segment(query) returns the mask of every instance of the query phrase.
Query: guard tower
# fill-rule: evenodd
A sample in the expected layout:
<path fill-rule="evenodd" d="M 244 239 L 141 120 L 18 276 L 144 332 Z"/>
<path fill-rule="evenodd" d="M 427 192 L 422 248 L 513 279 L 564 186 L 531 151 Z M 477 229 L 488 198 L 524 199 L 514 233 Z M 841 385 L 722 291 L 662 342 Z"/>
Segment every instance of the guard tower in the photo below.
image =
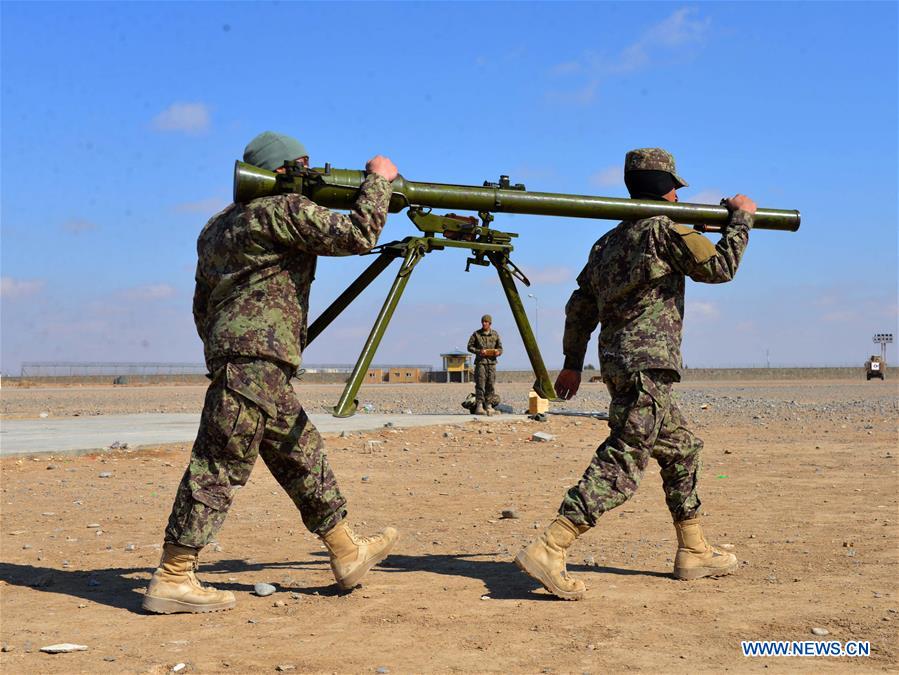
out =
<path fill-rule="evenodd" d="M 443 362 L 443 370 L 446 375 L 446 383 L 455 382 L 465 383 L 472 380 L 473 369 L 471 363 L 472 354 L 460 350 L 456 350 L 452 352 L 441 354 Z"/>

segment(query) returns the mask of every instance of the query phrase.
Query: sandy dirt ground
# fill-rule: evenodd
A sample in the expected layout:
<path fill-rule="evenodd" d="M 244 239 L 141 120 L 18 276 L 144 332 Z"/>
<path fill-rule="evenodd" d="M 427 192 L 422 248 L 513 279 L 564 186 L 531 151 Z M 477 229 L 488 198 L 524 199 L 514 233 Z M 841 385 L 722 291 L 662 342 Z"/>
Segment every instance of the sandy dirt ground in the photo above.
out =
<path fill-rule="evenodd" d="M 585 601 L 558 602 L 517 570 L 511 558 L 553 516 L 565 489 L 577 480 L 607 429 L 604 421 L 552 417 L 549 422 L 467 424 L 327 437 L 330 459 L 350 505 L 350 520 L 363 533 L 392 523 L 402 532 L 394 553 L 350 594 L 336 591 L 323 548 L 302 526 L 291 503 L 261 464 L 240 493 L 216 544 L 202 552 L 201 578 L 238 594 L 237 609 L 219 614 L 152 616 L 140 611 L 141 596 L 158 558 L 163 525 L 190 449 L 188 444 L 93 455 L 2 459 L 0 670 L 6 673 L 130 672 L 163 674 L 184 663 L 181 673 L 310 672 L 512 672 L 549 673 L 774 671 L 779 672 L 897 671 L 899 664 L 899 492 L 897 482 L 897 386 L 889 382 L 691 383 L 682 387 L 684 409 L 706 443 L 701 490 L 706 531 L 715 542 L 731 545 L 742 564 L 736 574 L 721 579 L 680 582 L 670 577 L 675 541 L 656 468 L 651 465 L 635 498 L 606 516 L 572 547 L 568 568 L 589 585 Z M 142 387 L 18 390 L 3 387 L 3 417 L 123 412 L 200 410 L 202 387 Z M 870 657 L 742 657 L 741 640 L 870 640 Z M 438 407 L 459 401 L 462 389 L 415 387 L 382 392 L 382 406 Z M 87 645 L 88 652 L 44 655 L 40 647 L 63 642 Z M 588 386 L 579 405 L 588 409 L 608 402 L 599 384 Z M 266 598 L 252 594 L 255 582 L 271 582 L 279 590 Z M 340 387 L 307 396 L 333 402 Z M 536 430 L 556 435 L 550 443 L 530 441 Z M 826 638 L 812 635 L 813 627 L 830 631 Z M 503 509 L 513 509 L 517 518 L 501 518 Z"/>

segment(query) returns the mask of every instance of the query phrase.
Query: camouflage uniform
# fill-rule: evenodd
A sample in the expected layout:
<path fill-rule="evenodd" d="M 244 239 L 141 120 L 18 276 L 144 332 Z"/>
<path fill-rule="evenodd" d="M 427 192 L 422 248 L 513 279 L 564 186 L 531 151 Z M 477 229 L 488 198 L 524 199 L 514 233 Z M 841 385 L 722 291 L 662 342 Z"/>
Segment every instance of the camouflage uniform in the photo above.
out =
<path fill-rule="evenodd" d="M 502 343 L 499 334 L 491 328 L 488 332 L 481 329 L 476 330 L 469 339 L 467 349 L 470 353 L 475 354 L 475 365 L 474 369 L 476 402 L 484 406 L 498 404 L 499 398 L 496 394 L 495 389 L 496 367 L 497 357 L 480 356 L 479 351 L 485 349 L 493 349 L 502 350 Z"/>
<path fill-rule="evenodd" d="M 231 504 L 235 490 L 245 484 L 260 453 L 272 474 L 298 507 L 306 528 L 317 534 L 327 532 L 345 516 L 345 502 L 327 460 L 320 435 L 306 415 L 289 382 L 299 365 L 305 342 L 309 294 L 318 255 L 350 255 L 372 249 L 384 225 L 392 185 L 380 175 L 368 175 L 351 214 L 338 214 L 315 204 L 301 195 L 289 194 L 256 199 L 247 204 L 233 204 L 212 218 L 199 236 L 194 315 L 212 381 L 207 393 L 200 428 L 166 528 L 165 541 L 199 549 L 213 539 Z"/>
<path fill-rule="evenodd" d="M 673 397 L 672 384 L 680 380 L 682 327 L 686 276 L 703 283 L 720 283 L 732 280 L 748 241 L 753 216 L 746 211 L 735 211 L 717 246 L 696 231 L 662 216 L 623 222 L 596 242 L 567 304 L 564 339 L 565 368 L 581 371 L 589 338 L 600 321 L 599 354 L 602 376 L 611 396 L 609 437 L 601 444 L 579 483 L 569 489 L 558 512 L 580 527 L 593 527 L 601 514 L 623 503 L 634 493 L 651 456 L 660 464 L 667 505 L 676 522 L 694 517 L 701 505 L 697 490 L 702 442 L 692 434 Z"/>

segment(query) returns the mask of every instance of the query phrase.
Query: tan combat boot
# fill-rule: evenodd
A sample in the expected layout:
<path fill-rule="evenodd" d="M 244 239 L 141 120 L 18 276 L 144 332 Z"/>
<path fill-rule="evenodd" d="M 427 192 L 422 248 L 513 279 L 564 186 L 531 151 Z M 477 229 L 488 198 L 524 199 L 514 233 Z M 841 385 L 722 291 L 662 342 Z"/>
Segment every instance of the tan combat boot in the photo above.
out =
<path fill-rule="evenodd" d="M 674 523 L 677 534 L 678 546 L 674 566 L 674 577 L 683 580 L 692 580 L 704 577 L 725 575 L 734 572 L 738 565 L 737 557 L 731 553 L 719 550 L 709 545 L 705 537 L 698 517 L 695 518 Z"/>
<path fill-rule="evenodd" d="M 388 527 L 378 534 L 371 537 L 360 537 L 355 534 L 344 519 L 328 532 L 320 536 L 329 552 L 332 571 L 339 586 L 345 590 L 352 589 L 358 584 L 369 569 L 387 557 L 398 538 L 398 533 L 394 528 Z"/>
<path fill-rule="evenodd" d="M 579 535 L 579 530 L 568 518 L 559 515 L 536 540 L 517 554 L 515 562 L 520 569 L 543 585 L 546 590 L 558 597 L 567 600 L 579 600 L 583 598 L 587 588 L 583 582 L 568 575 L 566 568 L 566 551 Z"/>
<path fill-rule="evenodd" d="M 483 403 L 479 402 L 478 401 L 473 411 L 473 414 L 478 415 L 485 415 L 486 413 Z"/>
<path fill-rule="evenodd" d="M 196 577 L 198 550 L 173 544 L 165 544 L 160 564 L 154 573 L 142 604 L 143 609 L 151 612 L 165 614 L 184 612 L 191 613 L 215 612 L 234 608 L 236 602 L 234 594 L 229 591 L 220 591 L 208 586 L 203 586 Z"/>

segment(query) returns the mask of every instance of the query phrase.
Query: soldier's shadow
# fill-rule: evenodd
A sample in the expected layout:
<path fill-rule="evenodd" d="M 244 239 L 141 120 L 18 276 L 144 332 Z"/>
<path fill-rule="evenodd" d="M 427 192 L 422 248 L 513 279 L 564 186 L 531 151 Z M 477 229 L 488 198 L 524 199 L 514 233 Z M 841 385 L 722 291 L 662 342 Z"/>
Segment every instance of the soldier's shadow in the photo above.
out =
<path fill-rule="evenodd" d="M 146 567 L 114 567 L 92 570 L 80 570 L 64 569 L 6 562 L 0 562 L 0 580 L 12 586 L 29 587 L 38 591 L 65 595 L 125 610 L 142 613 L 140 606 L 153 569 Z M 218 578 L 205 580 L 203 574 L 238 574 L 250 571 L 297 570 L 303 569 L 303 561 L 278 563 L 250 563 L 245 560 L 233 559 L 200 564 L 199 577 L 220 589 L 243 593 L 251 593 L 254 589 L 254 584 L 225 581 Z M 327 596 L 342 594 L 336 585 L 296 587 L 271 581 L 277 590 Z"/>
<path fill-rule="evenodd" d="M 519 570 L 511 560 L 496 560 L 508 554 L 494 552 L 489 553 L 432 554 L 414 555 L 391 555 L 375 569 L 381 572 L 396 573 L 425 572 L 452 577 L 468 577 L 482 582 L 486 589 L 485 594 L 494 599 L 533 600 L 556 600 L 553 596 L 542 590 L 542 586 Z M 613 567 L 567 564 L 567 570 L 576 573 L 593 573 L 631 576 L 636 575 L 660 578 L 673 578 L 670 574 L 645 570 L 637 570 Z M 323 552 L 312 552 L 311 557 L 323 557 L 327 555 Z"/>
<path fill-rule="evenodd" d="M 146 567 L 115 567 L 93 570 L 72 570 L 6 562 L 0 562 L 0 579 L 10 585 L 32 588 L 44 592 L 66 595 L 142 614 L 140 606 L 152 570 Z M 487 593 L 493 599 L 552 600 L 552 596 L 539 589 L 539 584 L 520 572 L 512 562 L 497 560 L 498 553 L 391 555 L 377 567 L 375 573 L 397 573 L 426 572 L 453 577 L 466 577 L 483 582 Z M 323 571 L 329 565 L 325 552 L 312 552 L 311 559 L 283 562 L 250 562 L 239 559 L 219 560 L 201 564 L 199 572 L 202 580 L 204 574 L 239 574 L 249 572 L 274 572 L 279 570 L 290 573 L 313 569 Z M 285 581 L 269 580 L 278 591 L 323 596 L 340 596 L 351 591 L 341 591 L 331 580 L 324 586 L 304 586 L 290 575 Z M 568 565 L 569 571 L 670 578 L 669 574 L 650 571 L 580 565 Z M 252 593 L 253 585 L 214 578 L 209 580 L 216 588 L 242 593 Z"/>

